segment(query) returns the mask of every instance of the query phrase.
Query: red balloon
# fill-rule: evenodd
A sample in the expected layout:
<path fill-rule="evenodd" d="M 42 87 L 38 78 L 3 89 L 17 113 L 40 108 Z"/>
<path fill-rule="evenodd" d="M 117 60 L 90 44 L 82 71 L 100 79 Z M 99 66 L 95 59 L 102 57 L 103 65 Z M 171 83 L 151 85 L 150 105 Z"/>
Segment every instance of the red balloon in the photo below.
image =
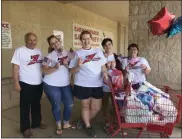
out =
<path fill-rule="evenodd" d="M 173 22 L 175 17 L 175 15 L 169 13 L 166 7 L 162 8 L 161 10 L 155 17 L 148 21 L 148 24 L 150 28 L 153 35 L 161 35 L 167 32 L 168 28 L 169 29 Z"/>

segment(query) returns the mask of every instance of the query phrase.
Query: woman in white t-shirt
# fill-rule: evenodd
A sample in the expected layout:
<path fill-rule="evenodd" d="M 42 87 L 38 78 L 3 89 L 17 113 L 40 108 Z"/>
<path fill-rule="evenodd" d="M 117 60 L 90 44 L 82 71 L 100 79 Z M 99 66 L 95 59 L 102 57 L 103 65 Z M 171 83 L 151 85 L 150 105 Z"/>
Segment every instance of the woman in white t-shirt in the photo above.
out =
<path fill-rule="evenodd" d="M 47 40 L 49 44 L 54 50 L 45 57 L 43 63 L 43 71 L 44 75 L 43 84 L 43 88 L 52 106 L 52 112 L 56 122 L 57 128 L 56 133 L 59 135 L 63 134 L 62 133 L 61 120 L 61 103 L 65 104 L 64 105 L 63 117 L 64 123 L 63 128 L 66 129 L 73 129 L 77 128 L 69 123 L 69 122 L 71 115 L 73 103 L 73 96 L 70 84 L 69 71 L 68 66 L 67 55 L 68 57 L 68 52 L 62 49 L 60 41 L 53 35 L 51 35 L 51 36 L 47 38 Z"/>
<path fill-rule="evenodd" d="M 138 89 L 141 83 L 145 81 L 146 79 L 146 74 L 149 74 L 151 70 L 151 68 L 148 62 L 145 58 L 141 57 L 138 57 L 138 54 L 139 50 L 138 45 L 133 43 L 128 46 L 128 58 L 125 58 L 122 63 L 122 68 L 127 72 L 132 72 L 134 74 L 134 78 L 132 82 L 132 85 L 133 89 Z"/>
<path fill-rule="evenodd" d="M 80 36 L 81 43 L 83 47 L 75 52 L 76 53 L 74 59 L 72 59 L 70 63 L 69 68 L 71 68 L 71 73 L 75 74 L 74 87 L 74 96 L 79 99 L 81 100 L 81 104 L 82 106 L 81 111 L 83 120 L 80 120 L 78 123 L 82 125 L 85 124 L 87 134 L 92 137 L 96 137 L 96 135 L 91 126 L 90 121 L 93 117 L 95 117 L 99 110 L 100 110 L 102 103 L 103 92 L 102 89 L 103 82 L 103 78 L 107 79 L 108 78 L 107 73 L 106 66 L 105 68 L 106 60 L 101 49 L 99 48 L 92 48 L 91 46 L 92 40 L 91 42 L 92 37 L 91 33 L 88 31 L 83 31 Z"/>

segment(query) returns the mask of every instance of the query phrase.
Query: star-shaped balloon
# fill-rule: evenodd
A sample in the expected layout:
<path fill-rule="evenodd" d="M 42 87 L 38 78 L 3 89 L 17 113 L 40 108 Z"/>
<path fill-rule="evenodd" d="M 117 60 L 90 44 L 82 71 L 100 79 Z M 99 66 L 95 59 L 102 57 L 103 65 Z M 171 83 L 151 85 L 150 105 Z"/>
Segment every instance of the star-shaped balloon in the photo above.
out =
<path fill-rule="evenodd" d="M 175 20 L 170 29 L 167 35 L 167 37 L 171 37 L 177 34 L 178 32 L 179 34 L 182 30 L 182 16 L 180 17 L 179 17 Z"/>
<path fill-rule="evenodd" d="M 148 24 L 150 28 L 153 35 L 161 35 L 167 32 L 170 27 L 172 24 L 174 20 L 175 17 L 176 16 L 168 12 L 167 7 L 166 9 L 165 7 L 161 9 L 155 17 L 148 21 Z"/>

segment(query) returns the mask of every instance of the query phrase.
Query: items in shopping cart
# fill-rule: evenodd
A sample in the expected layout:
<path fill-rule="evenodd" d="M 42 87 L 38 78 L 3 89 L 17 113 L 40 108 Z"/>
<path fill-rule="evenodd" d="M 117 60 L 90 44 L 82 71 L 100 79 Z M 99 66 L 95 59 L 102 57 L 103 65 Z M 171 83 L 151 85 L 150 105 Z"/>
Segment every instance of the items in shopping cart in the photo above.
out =
<path fill-rule="evenodd" d="M 157 99 L 153 108 L 153 110 L 163 116 L 163 119 L 159 121 L 158 122 L 162 124 L 169 123 L 173 123 L 177 120 L 176 119 L 178 113 L 177 110 L 171 100 L 164 97 L 159 97 L 161 98 Z"/>
<path fill-rule="evenodd" d="M 118 102 L 121 101 L 122 103 L 117 103 L 123 105 L 120 105 L 121 109 L 121 115 L 125 117 L 125 121 L 128 123 L 157 123 L 161 125 L 163 125 L 167 123 L 174 123 L 176 119 L 177 115 L 177 111 L 171 100 L 169 99 L 169 95 L 164 92 L 161 89 L 159 92 L 144 88 L 146 92 L 140 88 L 139 87 L 139 91 L 132 91 L 136 93 L 135 94 L 133 93 L 127 96 L 125 96 L 126 98 L 125 104 L 124 102 L 123 104 L 124 99 L 120 99 L 124 97 L 124 93 L 120 94 L 120 98 L 116 97 L 115 98 Z M 156 87 L 155 90 L 158 90 Z"/>
<path fill-rule="evenodd" d="M 128 123 L 146 123 L 150 121 L 150 117 L 152 116 L 152 111 L 151 113 L 147 105 L 144 105 L 136 96 L 132 95 L 130 96 L 128 96 L 126 100 L 126 105 L 125 103 L 121 110 L 121 115 L 125 117 L 125 122 Z"/>
<path fill-rule="evenodd" d="M 139 93 L 138 95 L 137 93 L 137 98 L 145 105 L 147 105 L 150 111 L 151 111 L 154 104 L 154 100 L 153 96 L 149 95 L 151 94 L 143 93 Z"/>
<path fill-rule="evenodd" d="M 181 95 L 176 93 L 176 91 L 169 88 L 170 87 L 164 86 L 160 87 L 160 89 L 152 85 L 148 82 L 143 82 L 145 83 L 141 84 L 138 90 L 133 90 L 132 85 L 133 77 L 131 73 L 127 73 L 126 80 L 126 88 L 123 88 L 125 89 L 121 91 L 119 90 L 115 91 L 112 84 L 107 84 L 110 86 L 111 90 L 111 94 L 112 98 L 113 108 L 115 111 L 115 122 L 114 122 L 105 130 L 108 134 L 108 136 L 113 137 L 118 134 L 121 133 L 124 138 L 124 129 L 129 128 L 135 128 L 139 129 L 139 131 L 136 137 L 139 137 L 144 130 L 146 130 L 150 132 L 155 132 L 159 133 L 161 137 L 169 137 L 172 133 L 175 124 L 180 122 L 182 101 L 182 97 Z M 143 99 L 143 103 L 136 95 L 143 94 L 152 96 L 150 97 L 146 98 L 149 100 Z M 148 105 L 149 103 L 153 104 L 152 108 Z"/>
<path fill-rule="evenodd" d="M 169 98 L 169 94 L 166 93 L 161 90 L 162 89 L 157 88 L 148 82 L 146 81 L 144 81 L 143 84 L 149 88 L 147 89 L 150 89 L 160 94 L 164 97 Z"/>

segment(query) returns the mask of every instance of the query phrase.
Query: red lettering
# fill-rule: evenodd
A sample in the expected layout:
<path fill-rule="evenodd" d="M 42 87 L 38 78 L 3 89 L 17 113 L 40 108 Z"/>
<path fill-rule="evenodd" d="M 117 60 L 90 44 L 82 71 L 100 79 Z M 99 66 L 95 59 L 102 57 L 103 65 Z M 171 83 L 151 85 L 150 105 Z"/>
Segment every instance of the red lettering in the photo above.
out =
<path fill-rule="evenodd" d="M 96 35 L 99 36 L 99 32 L 97 31 L 95 31 L 91 29 L 87 29 L 79 27 L 76 27 L 75 25 L 74 30 L 74 31 L 79 32 L 85 31 L 85 30 L 89 31 L 92 35 Z"/>
<path fill-rule="evenodd" d="M 37 55 L 33 55 L 31 56 L 31 60 L 29 64 L 27 65 L 31 65 L 36 63 L 40 63 L 40 61 L 38 61 L 39 55 L 38 53 Z"/>

